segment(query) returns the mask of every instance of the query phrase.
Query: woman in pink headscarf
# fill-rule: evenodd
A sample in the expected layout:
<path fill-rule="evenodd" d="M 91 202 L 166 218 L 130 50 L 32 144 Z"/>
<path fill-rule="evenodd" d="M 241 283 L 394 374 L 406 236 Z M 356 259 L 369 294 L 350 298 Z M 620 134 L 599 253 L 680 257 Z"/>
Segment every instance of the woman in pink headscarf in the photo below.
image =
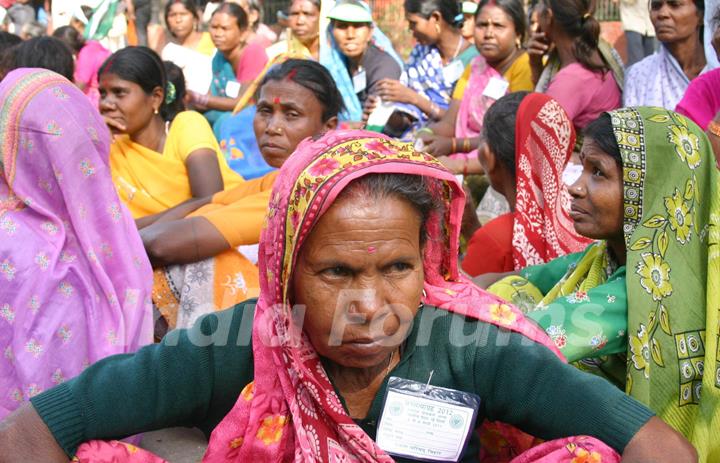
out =
<path fill-rule="evenodd" d="M 77 375 L 89 365 L 109 355 L 130 352 L 152 341 L 150 294 L 152 281 L 152 272 L 133 220 L 118 198 L 111 180 L 108 162 L 110 135 L 102 119 L 79 89 L 58 74 L 43 70 L 21 69 L 9 73 L 0 85 L 0 314 L 0 411 L 1 418 L 32 397 Z"/>
<path fill-rule="evenodd" d="M 415 152 L 413 146 L 365 131 L 329 132 L 320 140 L 303 142 L 284 165 L 275 183 L 259 254 L 261 295 L 228 311 L 205 315 L 193 329 L 170 332 L 160 344 L 143 348 L 133 356 L 117 356 L 96 365 L 66 387 L 40 395 L 0 429 L 0 447 L 20 460 L 55 462 L 76 454 L 79 461 L 158 462 L 162 459 L 125 444 L 95 440 L 173 425 L 200 426 L 212 437 L 203 462 L 289 461 L 312 462 L 364 461 L 369 462 L 414 461 L 424 452 L 440 452 L 449 461 L 475 462 L 481 445 L 473 429 L 486 419 L 499 419 L 547 438 L 589 433 L 609 443 L 586 437 L 551 443 L 536 451 L 534 461 L 552 451 L 551 462 L 591 457 L 596 461 L 618 462 L 616 451 L 623 451 L 626 462 L 640 461 L 640 455 L 658 462 L 685 461 L 694 456 L 689 444 L 646 409 L 603 380 L 564 364 L 545 335 L 512 307 L 476 287 L 459 274 L 456 261 L 463 194 L 453 175 L 431 156 Z M 413 410 L 444 410 L 426 416 L 445 428 L 441 439 L 419 420 L 412 422 Z M 28 438 L 12 439 L 23 429 L 35 430 Z"/>

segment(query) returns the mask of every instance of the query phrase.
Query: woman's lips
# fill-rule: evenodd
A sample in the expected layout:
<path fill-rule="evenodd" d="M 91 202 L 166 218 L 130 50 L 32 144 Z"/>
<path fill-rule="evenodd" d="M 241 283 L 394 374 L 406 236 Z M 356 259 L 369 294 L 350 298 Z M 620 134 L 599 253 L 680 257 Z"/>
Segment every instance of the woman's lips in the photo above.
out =
<path fill-rule="evenodd" d="M 367 339 L 358 339 L 350 341 L 343 341 L 342 345 L 344 349 L 349 349 L 359 356 L 366 357 L 376 356 L 389 348 L 385 344 L 379 340 Z"/>
<path fill-rule="evenodd" d="M 571 219 L 575 220 L 583 216 L 589 215 L 589 213 L 583 209 L 574 205 L 572 205 L 570 210 L 569 215 Z"/>

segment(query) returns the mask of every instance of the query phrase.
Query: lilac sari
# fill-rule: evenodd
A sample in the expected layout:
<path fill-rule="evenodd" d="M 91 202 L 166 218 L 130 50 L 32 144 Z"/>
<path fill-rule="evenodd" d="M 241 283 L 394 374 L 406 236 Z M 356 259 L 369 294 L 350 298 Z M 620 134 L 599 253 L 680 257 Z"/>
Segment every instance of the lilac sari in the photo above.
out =
<path fill-rule="evenodd" d="M 7 75 L 0 85 L 0 349 L 0 419 L 31 397 L 78 374 L 88 365 L 108 355 L 133 351 L 152 341 L 151 294 L 152 272 L 133 220 L 115 193 L 108 164 L 110 137 L 104 122 L 83 93 L 64 78 L 46 70 L 20 69 Z"/>

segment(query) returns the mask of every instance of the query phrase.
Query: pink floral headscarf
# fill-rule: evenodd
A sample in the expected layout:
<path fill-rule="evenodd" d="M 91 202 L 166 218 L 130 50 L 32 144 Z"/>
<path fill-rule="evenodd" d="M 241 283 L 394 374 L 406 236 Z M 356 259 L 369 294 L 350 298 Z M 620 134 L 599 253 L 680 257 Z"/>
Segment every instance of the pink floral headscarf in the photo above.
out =
<path fill-rule="evenodd" d="M 261 295 L 256 310 L 253 335 L 254 381 L 243 390 L 235 406 L 213 432 L 204 462 L 253 461 L 392 461 L 346 413 L 308 339 L 293 332 L 289 307 L 292 302 L 288 284 L 299 250 L 315 224 L 339 194 L 352 180 L 371 173 L 400 173 L 421 175 L 437 181 L 437 191 L 446 206 L 443 214 L 433 213 L 426 224 L 429 236 L 424 255 L 425 285 L 424 303 L 505 327 L 544 344 L 561 356 L 543 332 L 525 319 L 518 310 L 473 285 L 459 273 L 457 265 L 459 228 L 465 199 L 461 187 L 453 176 L 433 157 L 414 151 L 412 144 L 397 142 L 378 134 L 361 131 L 335 131 L 316 141 L 304 141 L 284 165 L 274 187 L 266 227 L 261 238 L 259 262 L 261 281 Z"/>
<path fill-rule="evenodd" d="M 108 163 L 110 134 L 101 117 L 78 88 L 61 76 L 46 70 L 20 69 L 7 75 L 0 85 L 0 346 L 0 419 L 33 396 L 79 374 L 87 365 L 112 354 L 132 352 L 142 345 L 152 342 L 151 300 L 152 271 L 133 220 L 118 198 L 111 179 Z"/>

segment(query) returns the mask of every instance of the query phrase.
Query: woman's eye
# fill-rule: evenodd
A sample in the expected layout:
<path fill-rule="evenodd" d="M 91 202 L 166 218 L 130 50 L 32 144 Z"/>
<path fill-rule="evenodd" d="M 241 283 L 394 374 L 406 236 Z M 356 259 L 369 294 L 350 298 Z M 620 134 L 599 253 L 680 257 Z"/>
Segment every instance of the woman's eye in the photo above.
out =
<path fill-rule="evenodd" d="M 322 273 L 330 277 L 338 278 L 350 276 L 351 272 L 348 268 L 341 266 L 336 266 L 325 269 Z"/>
<path fill-rule="evenodd" d="M 294 119 L 300 116 L 299 113 L 292 111 L 286 113 L 287 118 Z"/>
<path fill-rule="evenodd" d="M 410 264 L 405 262 L 397 262 L 392 264 L 388 267 L 389 271 L 395 273 L 404 272 L 412 269 L 414 267 Z"/>
<path fill-rule="evenodd" d="M 604 176 L 604 174 L 601 170 L 597 168 L 593 168 L 592 172 L 593 176 L 600 177 L 600 176 Z"/>

